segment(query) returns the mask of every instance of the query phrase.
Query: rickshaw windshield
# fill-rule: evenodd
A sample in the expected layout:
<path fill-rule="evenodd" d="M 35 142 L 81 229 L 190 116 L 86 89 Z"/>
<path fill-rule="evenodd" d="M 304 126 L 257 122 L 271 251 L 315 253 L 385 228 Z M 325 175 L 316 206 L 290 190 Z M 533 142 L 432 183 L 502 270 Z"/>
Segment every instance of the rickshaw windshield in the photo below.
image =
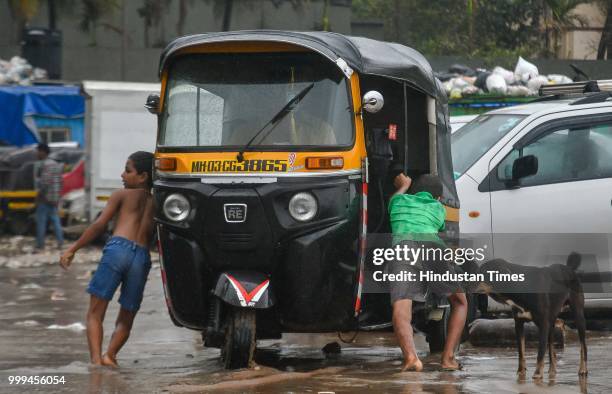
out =
<path fill-rule="evenodd" d="M 336 150 L 340 147 L 349 147 L 353 145 L 354 136 L 351 106 L 349 101 L 350 93 L 346 79 L 335 64 L 314 53 L 237 53 L 190 55 L 177 58 L 170 68 L 158 142 L 160 147 L 206 147 L 217 150 L 232 150 L 241 149 L 255 137 L 248 147 L 259 150 L 282 150 L 313 147 Z M 279 115 L 280 110 L 302 92 L 303 97 Z"/>

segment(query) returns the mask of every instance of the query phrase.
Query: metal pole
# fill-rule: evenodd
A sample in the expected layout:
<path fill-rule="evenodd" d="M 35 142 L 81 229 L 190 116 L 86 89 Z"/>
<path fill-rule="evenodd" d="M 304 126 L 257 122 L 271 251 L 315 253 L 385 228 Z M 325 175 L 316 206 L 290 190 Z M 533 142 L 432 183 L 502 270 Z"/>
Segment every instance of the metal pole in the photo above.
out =
<path fill-rule="evenodd" d="M 127 24 L 126 19 L 127 21 L 126 14 L 126 6 L 127 0 L 122 0 L 122 27 L 121 31 L 122 33 L 121 52 L 120 75 L 121 80 L 124 81 L 126 80 L 126 61 L 127 39 L 126 28 Z"/>
<path fill-rule="evenodd" d="M 436 106 L 436 100 L 428 95 L 427 98 L 427 105 L 429 140 L 429 165 L 430 167 L 429 172 L 434 175 L 438 175 L 437 154 L 437 129 Z"/>
<path fill-rule="evenodd" d="M 407 174 L 408 166 L 408 153 L 409 155 L 408 148 L 408 114 L 407 105 L 408 107 L 407 98 L 407 85 L 404 81 L 403 86 L 403 93 L 404 99 L 403 97 L 404 115 L 404 134 L 403 139 L 404 151 L 403 166 L 403 170 L 404 174 Z"/>

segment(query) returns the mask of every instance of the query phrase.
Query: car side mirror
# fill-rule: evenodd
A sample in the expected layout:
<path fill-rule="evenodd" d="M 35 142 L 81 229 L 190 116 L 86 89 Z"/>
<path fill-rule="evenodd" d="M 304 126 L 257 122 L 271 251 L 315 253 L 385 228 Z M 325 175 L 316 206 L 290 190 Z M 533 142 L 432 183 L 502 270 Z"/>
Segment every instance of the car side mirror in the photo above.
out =
<path fill-rule="evenodd" d="M 150 113 L 154 114 L 158 114 L 159 112 L 160 96 L 157 94 L 150 94 L 147 98 L 146 102 L 144 106 Z"/>
<path fill-rule="evenodd" d="M 536 156 L 532 155 L 528 155 L 526 156 L 520 157 L 514 160 L 512 167 L 512 178 L 505 183 L 508 186 L 514 187 L 518 185 L 520 179 L 536 174 L 538 170 L 538 160 Z"/>
<path fill-rule="evenodd" d="M 377 91 L 369 91 L 364 94 L 362 102 L 362 108 L 369 113 L 377 113 L 383 108 L 384 104 L 384 99 L 381 93 Z"/>

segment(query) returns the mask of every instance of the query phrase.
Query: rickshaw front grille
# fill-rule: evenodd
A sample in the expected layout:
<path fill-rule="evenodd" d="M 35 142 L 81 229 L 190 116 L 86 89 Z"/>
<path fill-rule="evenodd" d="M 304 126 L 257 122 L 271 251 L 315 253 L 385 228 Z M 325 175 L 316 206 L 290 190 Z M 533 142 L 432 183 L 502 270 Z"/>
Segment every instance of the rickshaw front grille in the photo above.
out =
<path fill-rule="evenodd" d="M 218 245 L 221 249 L 228 250 L 246 250 L 253 249 L 255 246 L 254 238 L 252 234 L 248 233 L 220 233 L 217 237 L 217 241 Z"/>

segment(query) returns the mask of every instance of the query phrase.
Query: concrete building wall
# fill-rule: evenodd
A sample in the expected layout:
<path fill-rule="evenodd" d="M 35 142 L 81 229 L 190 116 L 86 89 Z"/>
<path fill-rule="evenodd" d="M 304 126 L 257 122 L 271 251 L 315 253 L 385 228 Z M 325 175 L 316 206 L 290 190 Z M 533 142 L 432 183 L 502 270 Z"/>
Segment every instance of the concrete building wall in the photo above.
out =
<path fill-rule="evenodd" d="M 62 53 L 62 80 L 101 80 L 156 81 L 159 55 L 168 42 L 181 35 L 220 31 L 222 27 L 223 13 L 223 2 L 215 0 L 183 1 L 186 8 L 183 25 L 179 25 L 181 0 L 169 0 L 167 8 L 163 9 L 159 22 L 147 27 L 144 18 L 139 15 L 143 8 L 145 0 L 116 1 L 119 6 L 103 16 L 91 31 L 85 32 L 78 28 L 82 12 L 82 2 L 72 1 L 73 8 L 59 7 L 57 15 L 57 28 L 62 31 L 63 38 Z M 230 30 L 259 29 L 303 30 L 321 30 L 325 3 L 321 0 L 290 1 L 286 0 L 234 0 Z M 10 13 L 6 2 L 0 2 L 0 58 L 5 59 L 22 54 L 18 36 L 18 23 Z M 328 0 L 328 17 L 331 31 L 347 34 L 351 32 L 351 2 L 346 0 Z M 39 10 L 29 23 L 30 27 L 48 27 L 46 2 L 39 0 Z"/>
<path fill-rule="evenodd" d="M 602 33 L 606 17 L 605 13 L 597 4 L 581 4 L 574 9 L 574 14 L 580 17 L 583 21 L 585 25 L 576 24 L 575 28 L 567 28 L 562 34 L 558 55 L 559 59 L 570 59 L 591 60 L 596 59 L 597 49 Z"/>

